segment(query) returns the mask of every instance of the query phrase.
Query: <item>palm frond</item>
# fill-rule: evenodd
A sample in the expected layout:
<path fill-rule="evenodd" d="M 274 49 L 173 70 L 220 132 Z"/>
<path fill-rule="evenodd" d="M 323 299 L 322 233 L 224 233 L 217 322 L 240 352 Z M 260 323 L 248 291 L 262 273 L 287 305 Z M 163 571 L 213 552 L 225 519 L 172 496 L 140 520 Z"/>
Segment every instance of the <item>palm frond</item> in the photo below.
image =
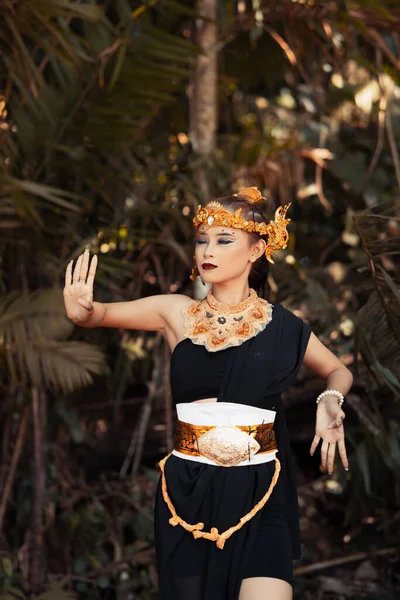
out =
<path fill-rule="evenodd" d="M 391 326 L 386 312 L 383 307 L 381 299 L 377 291 L 373 291 L 366 303 L 357 313 L 357 329 L 359 334 L 360 344 L 359 349 L 364 359 L 372 369 L 377 380 L 387 385 L 396 395 L 400 396 L 400 347 L 395 332 Z"/>
<path fill-rule="evenodd" d="M 94 374 L 101 374 L 104 369 L 104 356 L 101 350 L 95 346 L 83 342 L 71 341 L 65 341 L 61 342 L 42 340 L 27 345 L 20 357 L 24 363 L 25 371 L 24 375 L 30 383 L 38 387 L 44 387 L 56 390 L 66 394 L 87 386 L 92 383 Z"/>
<path fill-rule="evenodd" d="M 21 180 L 11 177 L 4 177 L 2 184 L 4 191 L 12 197 L 13 194 L 19 194 L 19 198 L 24 192 L 50 203 L 59 209 L 70 212 L 81 213 L 81 208 L 77 205 L 66 199 L 81 200 L 82 198 L 75 194 L 68 191 L 51 186 L 27 180 Z"/>
<path fill-rule="evenodd" d="M 398 275 L 400 260 L 400 217 L 396 208 L 388 208 L 382 205 L 377 207 L 363 211 L 356 215 L 354 221 L 370 265 L 376 290 L 380 297 L 382 308 L 386 313 L 392 331 L 400 344 L 400 280 Z M 391 269 L 390 275 L 387 264 Z"/>
<path fill-rule="evenodd" d="M 26 596 L 24 592 L 15 587 L 13 587 L 3 596 L 4 600 L 21 600 L 19 599 L 25 600 Z"/>
<path fill-rule="evenodd" d="M 377 378 L 384 381 L 393 392 L 400 396 L 400 281 L 398 281 L 398 268 L 400 260 L 400 218 L 395 209 L 381 206 L 358 213 L 354 220 L 371 269 L 375 289 L 364 306 L 358 312 L 357 319 L 361 344 L 360 350 L 368 364 L 372 367 Z M 388 266 L 393 270 L 392 276 L 388 271 Z"/>
<path fill-rule="evenodd" d="M 132 3 L 121 0 L 116 7 L 119 19 L 94 4 L 56 0 L 40 2 L 22 0 L 11 7 L 7 4 L 0 6 L 0 75 L 8 84 L 5 89 L 6 117 L 1 129 L 0 158 L 3 196 L 0 200 L 1 227 L 4 231 L 3 245 L 14 245 L 13 232 L 19 230 L 26 235 L 50 236 L 53 232 L 43 230 L 48 211 L 54 215 L 54 232 L 70 230 L 74 236 L 75 216 L 91 208 L 96 198 L 107 201 L 115 209 L 108 195 L 123 194 L 128 195 L 132 186 L 132 165 L 125 180 L 121 181 L 111 162 L 114 156 L 131 153 L 131 163 L 136 159 L 136 143 L 143 140 L 143 133 L 167 106 L 173 106 L 181 96 L 182 83 L 188 83 L 198 48 L 180 34 L 179 19 L 183 18 L 188 22 L 197 14 L 183 4 L 161 0 L 155 4 L 155 14 L 149 15 L 149 6 L 144 3 L 141 11 L 132 11 Z M 168 20 L 161 18 L 158 12 L 163 9 L 170 11 Z"/>
<path fill-rule="evenodd" d="M 61 291 L 57 289 L 40 290 L 29 295 L 14 293 L 0 299 L 0 348 L 6 356 L 9 372 L 9 378 L 13 384 L 25 382 L 40 388 L 45 387 L 58 390 L 67 393 L 88 385 L 92 382 L 92 374 L 100 374 L 104 366 L 104 356 L 99 348 L 85 343 L 65 340 L 72 330 L 74 325 L 66 318 Z"/>
<path fill-rule="evenodd" d="M 4 339 L 6 344 L 10 344 L 16 351 L 22 350 L 27 343 L 40 338 L 52 340 L 63 340 L 71 334 L 73 326 L 66 316 L 63 304 L 62 293 L 58 288 L 48 290 L 40 290 L 28 295 L 14 293 L 0 298 L 0 334 Z"/>

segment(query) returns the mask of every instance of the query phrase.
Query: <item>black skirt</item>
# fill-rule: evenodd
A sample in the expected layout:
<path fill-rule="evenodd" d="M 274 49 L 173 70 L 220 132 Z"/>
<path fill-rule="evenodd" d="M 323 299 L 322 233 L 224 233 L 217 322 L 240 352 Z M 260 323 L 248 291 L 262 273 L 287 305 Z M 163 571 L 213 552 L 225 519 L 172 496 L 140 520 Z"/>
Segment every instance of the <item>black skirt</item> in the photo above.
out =
<path fill-rule="evenodd" d="M 273 318 L 264 331 L 230 351 L 218 397 L 218 402 L 229 402 L 276 411 L 274 426 L 281 469 L 277 483 L 265 506 L 227 540 L 223 549 L 217 548 L 215 542 L 203 539 L 196 539 L 179 525 L 173 526 L 169 523 L 171 513 L 162 495 L 161 482 L 158 488 L 155 507 L 155 538 L 161 600 L 238 600 L 242 581 L 249 577 L 274 577 L 292 583 L 292 558 L 300 558 L 301 548 L 295 472 L 281 396 L 294 382 L 303 360 L 311 330 L 302 320 L 277 303 L 274 307 Z M 263 497 L 269 488 L 275 469 L 275 460 L 264 464 L 235 467 L 218 467 L 171 456 L 165 465 L 168 492 L 178 515 L 189 524 L 203 522 L 205 532 L 215 527 L 222 532 L 237 524 Z M 189 349 L 195 370 L 194 385 L 201 381 L 201 371 L 195 344 Z M 175 367 L 179 373 L 179 360 Z"/>
<path fill-rule="evenodd" d="M 171 513 L 162 495 L 161 480 L 157 492 L 155 510 L 155 534 L 160 593 L 160 600 L 237 600 L 239 596 L 241 582 L 247 577 L 275 577 L 292 583 L 292 547 L 288 520 L 286 515 L 283 480 L 280 476 L 265 506 L 227 540 L 223 549 L 217 548 L 215 542 L 203 539 L 196 539 L 179 525 L 173 526 L 169 523 Z M 269 488 L 275 469 L 275 461 L 254 465 L 235 467 L 218 467 L 183 459 L 173 455 L 166 461 L 165 470 L 168 492 L 177 514 L 189 524 L 204 522 L 206 532 L 215 526 L 220 533 L 237 524 L 263 497 Z"/>

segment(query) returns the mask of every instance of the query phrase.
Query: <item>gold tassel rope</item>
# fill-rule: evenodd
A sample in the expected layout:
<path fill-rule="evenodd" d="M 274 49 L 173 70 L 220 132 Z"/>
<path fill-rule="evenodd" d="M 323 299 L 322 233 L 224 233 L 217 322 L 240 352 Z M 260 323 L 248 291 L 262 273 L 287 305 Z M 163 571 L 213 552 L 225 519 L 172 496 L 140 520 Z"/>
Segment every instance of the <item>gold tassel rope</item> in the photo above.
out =
<path fill-rule="evenodd" d="M 214 541 L 219 549 L 223 549 L 226 541 L 247 522 L 258 512 L 262 509 L 268 500 L 277 482 L 281 468 L 280 461 L 275 456 L 275 469 L 270 486 L 263 498 L 255 505 L 251 511 L 241 518 L 238 524 L 228 529 L 224 532 L 220 534 L 217 528 L 211 528 L 211 532 L 205 532 L 201 531 L 204 527 L 204 523 L 200 522 L 194 525 L 190 525 L 177 515 L 175 508 L 169 496 L 167 489 L 167 485 L 165 473 L 165 464 L 171 453 L 162 459 L 159 463 L 162 479 L 162 491 L 163 497 L 172 515 L 168 522 L 173 526 L 179 525 L 183 527 L 186 531 L 191 532 L 195 539 L 202 538 Z"/>

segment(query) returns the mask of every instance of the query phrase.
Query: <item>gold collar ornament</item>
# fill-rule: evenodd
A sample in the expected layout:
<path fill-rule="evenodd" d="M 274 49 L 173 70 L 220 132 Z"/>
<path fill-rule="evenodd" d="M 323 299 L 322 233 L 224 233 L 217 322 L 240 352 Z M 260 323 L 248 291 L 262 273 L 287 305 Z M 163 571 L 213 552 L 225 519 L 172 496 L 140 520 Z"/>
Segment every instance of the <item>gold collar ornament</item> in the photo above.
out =
<path fill-rule="evenodd" d="M 183 312 L 185 319 L 185 337 L 189 338 L 193 343 L 205 346 L 208 351 L 213 352 L 240 345 L 263 330 L 272 319 L 272 313 L 273 305 L 258 297 L 254 289 L 250 289 L 250 296 L 236 305 L 226 305 L 218 301 L 213 295 L 211 289 L 202 301 L 194 301 Z"/>
<path fill-rule="evenodd" d="M 244 231 L 261 235 L 268 235 L 268 239 L 265 252 L 265 256 L 270 263 L 274 262 L 271 257 L 272 253 L 283 248 L 286 248 L 289 237 L 287 230 L 287 226 L 291 219 L 286 219 L 286 213 L 291 204 L 278 207 L 275 212 L 274 219 L 268 223 L 264 222 L 258 222 L 241 217 L 242 209 L 240 208 L 233 213 L 226 209 L 218 201 L 213 201 L 204 206 L 199 206 L 196 216 L 193 219 L 193 224 L 201 232 L 212 226 L 223 226 L 240 229 Z M 238 198 L 238 200 L 242 199 L 251 204 L 257 204 L 265 199 L 256 187 L 242 188 L 238 193 L 233 195 Z"/>

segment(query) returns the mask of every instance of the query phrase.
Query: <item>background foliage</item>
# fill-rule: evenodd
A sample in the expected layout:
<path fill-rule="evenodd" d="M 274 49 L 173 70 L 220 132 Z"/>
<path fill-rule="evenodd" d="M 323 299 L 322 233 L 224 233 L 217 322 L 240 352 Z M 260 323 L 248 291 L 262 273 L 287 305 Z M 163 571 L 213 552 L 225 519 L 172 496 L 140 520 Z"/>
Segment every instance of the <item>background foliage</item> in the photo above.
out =
<path fill-rule="evenodd" d="M 129 300 L 155 293 L 177 292 L 193 294 L 189 280 L 192 250 L 190 216 L 203 199 L 198 172 L 205 172 L 211 195 L 257 184 L 267 197 L 269 213 L 278 204 L 293 201 L 290 246 L 275 264 L 269 280 L 269 300 L 282 302 L 311 323 L 315 332 L 355 373 L 354 387 L 349 397 L 346 422 L 351 467 L 349 475 L 320 476 L 317 461 L 306 456 L 314 426 L 314 398 L 324 384 L 305 371 L 285 400 L 299 472 L 304 554 L 296 570 L 297 598 L 394 598 L 399 591 L 397 542 L 399 530 L 400 462 L 399 400 L 400 390 L 400 329 L 399 258 L 400 10 L 396 2 L 287 0 L 218 2 L 218 122 L 216 150 L 201 157 L 193 147 L 190 131 L 194 65 L 203 51 L 195 44 L 195 19 L 203 11 L 203 2 L 111 0 L 7 0 L 0 5 L 0 291 L 1 455 L 0 552 L 1 594 L 8 600 L 30 596 L 41 600 L 154 598 L 157 589 L 153 551 L 152 504 L 157 477 L 156 462 L 171 445 L 172 411 L 168 385 L 168 350 L 159 336 L 141 332 L 74 329 L 64 315 L 61 296 L 64 267 L 86 247 L 100 255 L 95 297 L 101 301 Z"/>

